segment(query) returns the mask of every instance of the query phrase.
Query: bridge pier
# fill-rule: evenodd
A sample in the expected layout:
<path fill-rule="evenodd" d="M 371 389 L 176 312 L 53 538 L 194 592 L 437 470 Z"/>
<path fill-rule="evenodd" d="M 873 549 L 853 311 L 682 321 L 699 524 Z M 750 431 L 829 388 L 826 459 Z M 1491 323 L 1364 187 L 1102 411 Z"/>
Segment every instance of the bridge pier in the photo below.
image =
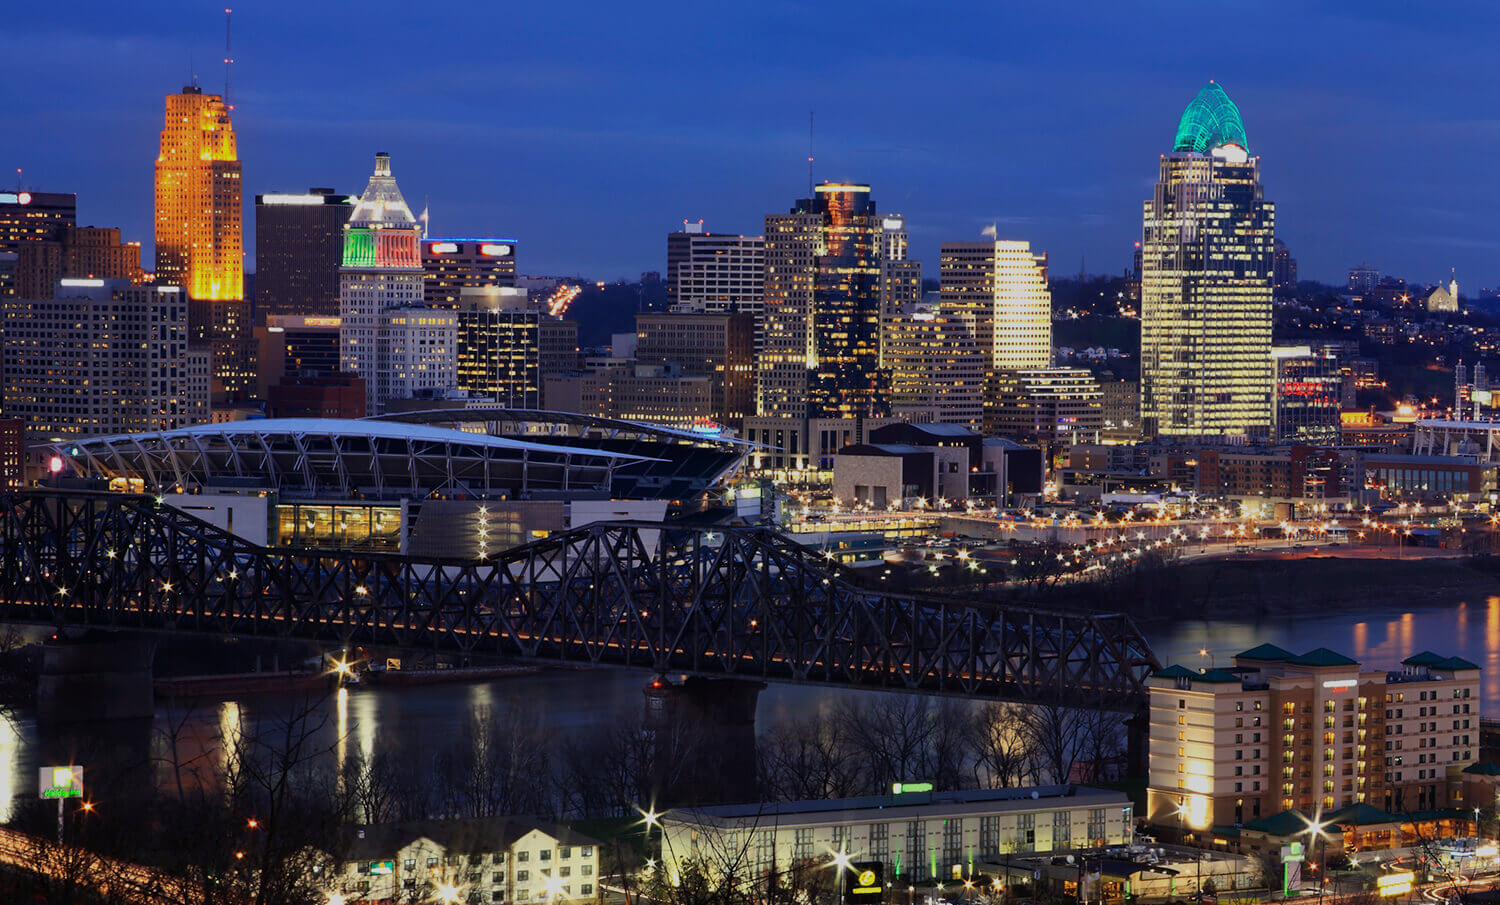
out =
<path fill-rule="evenodd" d="M 155 639 L 125 636 L 115 637 L 94 635 L 78 640 L 60 639 L 44 646 L 38 686 L 38 718 L 44 722 L 69 723 L 153 718 L 154 713 L 153 661 L 156 645 Z"/>
<path fill-rule="evenodd" d="M 755 717 L 759 692 L 766 687 L 764 682 L 733 679 L 689 677 L 677 685 L 658 678 L 644 689 L 647 726 L 655 735 L 653 787 L 660 805 L 740 803 L 757 800 Z"/>

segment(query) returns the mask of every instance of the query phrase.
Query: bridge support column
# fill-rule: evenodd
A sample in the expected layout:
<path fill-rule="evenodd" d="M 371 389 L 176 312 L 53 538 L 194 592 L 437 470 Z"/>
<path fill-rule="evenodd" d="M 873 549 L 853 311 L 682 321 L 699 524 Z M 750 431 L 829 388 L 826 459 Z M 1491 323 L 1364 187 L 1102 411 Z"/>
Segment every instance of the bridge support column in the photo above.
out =
<path fill-rule="evenodd" d="M 660 805 L 738 803 L 757 800 L 755 717 L 759 694 L 766 684 L 756 681 L 691 677 L 677 685 L 659 679 L 645 689 L 646 723 L 655 736 L 653 785 Z"/>
<path fill-rule="evenodd" d="M 1150 720 L 1149 705 L 1143 705 L 1125 721 L 1127 733 L 1127 777 L 1134 779 L 1149 778 L 1149 728 Z"/>
<path fill-rule="evenodd" d="M 132 637 L 113 638 L 93 636 L 83 640 L 65 640 L 45 645 L 38 685 L 38 714 L 41 721 L 63 723 L 139 719 L 151 719 L 154 714 L 154 695 L 152 665 L 156 646 L 155 639 Z"/>

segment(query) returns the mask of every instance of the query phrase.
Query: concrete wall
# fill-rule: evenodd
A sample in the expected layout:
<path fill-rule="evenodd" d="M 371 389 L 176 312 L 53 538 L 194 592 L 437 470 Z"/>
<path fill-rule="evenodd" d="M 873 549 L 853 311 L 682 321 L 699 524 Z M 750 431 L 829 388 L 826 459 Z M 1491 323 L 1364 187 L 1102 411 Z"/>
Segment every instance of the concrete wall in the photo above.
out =
<path fill-rule="evenodd" d="M 164 499 L 166 504 L 193 517 L 213 525 L 250 543 L 269 547 L 272 534 L 272 513 L 269 498 L 265 496 L 206 492 L 195 494 L 167 494 Z"/>

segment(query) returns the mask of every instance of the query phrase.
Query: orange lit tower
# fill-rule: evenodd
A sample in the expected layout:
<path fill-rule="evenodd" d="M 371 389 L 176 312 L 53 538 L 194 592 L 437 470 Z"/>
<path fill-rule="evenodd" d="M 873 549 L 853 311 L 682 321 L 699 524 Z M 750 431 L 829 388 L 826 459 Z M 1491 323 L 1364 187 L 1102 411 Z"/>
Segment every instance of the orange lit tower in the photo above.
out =
<path fill-rule="evenodd" d="M 241 169 L 228 108 L 220 95 L 206 94 L 197 86 L 187 86 L 178 94 L 167 95 L 164 126 L 155 171 L 155 219 L 156 275 L 160 283 L 180 285 L 194 302 L 191 330 L 195 342 L 208 342 L 212 348 L 216 395 L 242 393 L 253 381 L 253 364 L 248 355 L 250 327 L 243 289 L 243 243 Z"/>

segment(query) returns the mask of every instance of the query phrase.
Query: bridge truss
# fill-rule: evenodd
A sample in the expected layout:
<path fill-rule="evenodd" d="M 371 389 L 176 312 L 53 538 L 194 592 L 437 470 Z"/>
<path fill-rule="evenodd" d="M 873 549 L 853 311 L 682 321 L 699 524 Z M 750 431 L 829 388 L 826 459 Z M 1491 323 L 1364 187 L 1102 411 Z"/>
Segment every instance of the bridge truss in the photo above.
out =
<path fill-rule="evenodd" d="M 1144 677 L 1157 665 L 1147 643 L 1128 617 L 885 593 L 856 586 L 833 571 L 822 557 L 765 529 L 680 527 L 655 523 L 592 524 L 479 560 L 256 546 L 144 495 L 27 490 L 0 495 L 0 616 L 45 623 L 305 638 L 339 643 L 423 647 L 532 660 L 647 668 L 658 673 L 841 685 L 1133 712 L 1145 701 Z"/>

